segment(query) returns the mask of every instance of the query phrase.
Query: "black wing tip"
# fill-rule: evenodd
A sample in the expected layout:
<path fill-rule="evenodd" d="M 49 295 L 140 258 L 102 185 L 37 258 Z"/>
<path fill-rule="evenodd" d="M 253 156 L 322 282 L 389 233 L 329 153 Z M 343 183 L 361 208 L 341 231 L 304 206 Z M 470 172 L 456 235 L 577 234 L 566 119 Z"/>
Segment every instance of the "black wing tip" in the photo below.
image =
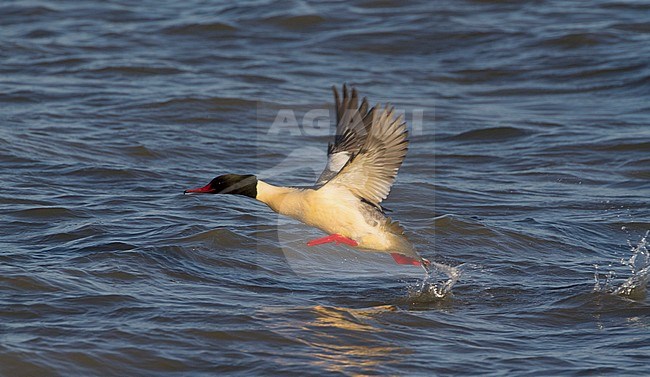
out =
<path fill-rule="evenodd" d="M 345 99 L 346 98 L 351 97 L 358 93 L 356 87 L 352 84 L 348 85 L 348 83 L 344 82 L 341 87 L 341 93 Z M 336 85 L 332 85 L 331 87 L 336 96 L 337 94 L 338 96 L 338 89 Z"/>
<path fill-rule="evenodd" d="M 359 96 L 357 89 L 354 85 L 348 85 L 345 81 L 340 88 L 342 88 L 340 94 L 336 85 L 332 85 L 331 88 L 334 95 L 336 105 L 337 104 L 346 105 L 350 105 L 353 103 L 355 103 Z M 367 97 L 364 96 L 361 101 L 361 105 L 368 102 Z M 342 101 L 340 100 L 342 96 Z"/>

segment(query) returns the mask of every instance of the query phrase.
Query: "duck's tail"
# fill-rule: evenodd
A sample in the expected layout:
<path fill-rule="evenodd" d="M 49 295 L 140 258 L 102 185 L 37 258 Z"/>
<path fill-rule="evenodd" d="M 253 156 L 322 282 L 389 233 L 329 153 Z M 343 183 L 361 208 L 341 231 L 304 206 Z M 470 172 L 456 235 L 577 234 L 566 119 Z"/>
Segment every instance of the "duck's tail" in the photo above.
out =
<path fill-rule="evenodd" d="M 389 218 L 386 223 L 386 227 L 392 236 L 392 246 L 390 252 L 394 260 L 399 264 L 409 264 L 417 266 L 421 266 L 427 270 L 430 263 L 427 259 L 421 257 L 415 248 L 410 242 L 404 233 L 404 229 L 397 221 L 393 221 Z"/>

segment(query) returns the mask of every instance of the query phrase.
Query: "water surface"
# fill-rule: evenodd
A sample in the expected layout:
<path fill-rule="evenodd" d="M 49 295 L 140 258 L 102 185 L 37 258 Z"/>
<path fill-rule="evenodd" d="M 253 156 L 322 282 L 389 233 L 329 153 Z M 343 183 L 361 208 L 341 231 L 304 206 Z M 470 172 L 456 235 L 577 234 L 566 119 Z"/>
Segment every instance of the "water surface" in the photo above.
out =
<path fill-rule="evenodd" d="M 648 375 L 650 304 L 645 292 L 648 275 L 647 232 L 650 228 L 650 64 L 650 6 L 637 1 L 436 1 L 432 2 L 364 1 L 351 2 L 255 1 L 219 4 L 190 0 L 177 3 L 109 1 L 4 1 L 0 6 L 0 229 L 0 374 L 5 375 L 368 375 L 591 375 Z M 304 242 L 323 234 L 279 217 L 262 205 L 241 197 L 184 197 L 181 192 L 227 172 L 257 174 L 276 184 L 311 184 L 323 168 L 328 130 L 304 119 L 312 109 L 331 109 L 331 85 L 353 84 L 373 103 L 391 102 L 404 113 L 411 129 L 409 153 L 386 205 L 407 229 L 410 239 L 427 259 L 459 269 L 461 277 L 442 299 L 431 293 L 431 284 L 445 280 L 439 272 L 427 283 L 421 270 L 394 266 L 389 256 L 357 253 L 341 247 L 305 248 Z M 277 127 L 279 111 L 296 116 Z"/>

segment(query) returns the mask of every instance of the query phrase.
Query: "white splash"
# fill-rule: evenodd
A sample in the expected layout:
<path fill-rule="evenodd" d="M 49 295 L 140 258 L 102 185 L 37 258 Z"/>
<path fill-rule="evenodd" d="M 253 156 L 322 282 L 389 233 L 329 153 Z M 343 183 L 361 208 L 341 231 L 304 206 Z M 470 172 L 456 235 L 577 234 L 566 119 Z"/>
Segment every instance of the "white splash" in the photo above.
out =
<path fill-rule="evenodd" d="M 429 269 L 425 269 L 426 275 L 422 282 L 409 288 L 409 297 L 418 301 L 426 301 L 432 299 L 442 299 L 450 294 L 453 286 L 459 279 L 461 275 L 461 270 L 458 268 L 434 262 L 431 262 Z M 439 280 L 438 278 L 438 273 L 441 273 L 447 276 Z"/>
<path fill-rule="evenodd" d="M 628 241 L 632 255 L 628 260 L 623 259 L 621 262 L 629 267 L 631 274 L 620 286 L 615 286 L 613 281 L 617 275 L 612 271 L 608 272 L 605 276 L 605 281 L 601 283 L 598 271 L 598 266 L 596 266 L 594 291 L 603 292 L 607 292 L 628 297 L 634 299 L 642 299 L 646 297 L 647 286 L 650 279 L 650 253 L 648 250 L 648 237 L 650 231 L 647 231 L 642 239 L 634 246 Z"/>

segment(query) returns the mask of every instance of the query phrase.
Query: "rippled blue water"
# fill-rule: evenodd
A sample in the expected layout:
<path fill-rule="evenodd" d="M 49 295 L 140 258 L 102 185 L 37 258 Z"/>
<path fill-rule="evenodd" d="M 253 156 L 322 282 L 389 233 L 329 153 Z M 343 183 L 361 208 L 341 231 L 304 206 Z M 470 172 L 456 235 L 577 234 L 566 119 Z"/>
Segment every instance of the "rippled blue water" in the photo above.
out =
<path fill-rule="evenodd" d="M 0 309 L 0 375 L 433 375 L 648 375 L 650 305 L 645 290 L 649 274 L 646 232 L 650 229 L 650 64 L 650 7 L 645 2 L 605 0 L 591 1 L 368 1 L 315 3 L 302 1 L 185 2 L 113 1 L 5 1 L 0 4 Z M 322 234 L 276 215 L 262 205 L 242 197 L 184 197 L 181 192 L 227 172 L 257 174 L 276 184 L 311 184 L 323 167 L 329 130 L 318 122 L 332 105 L 331 85 L 352 84 L 373 103 L 393 103 L 411 126 L 410 150 L 386 205 L 424 257 L 459 269 L 462 275 L 443 299 L 431 294 L 429 283 L 445 281 L 441 272 L 425 283 L 421 270 L 394 266 L 388 256 L 360 253 L 341 247 L 306 248 L 303 243 Z"/>

